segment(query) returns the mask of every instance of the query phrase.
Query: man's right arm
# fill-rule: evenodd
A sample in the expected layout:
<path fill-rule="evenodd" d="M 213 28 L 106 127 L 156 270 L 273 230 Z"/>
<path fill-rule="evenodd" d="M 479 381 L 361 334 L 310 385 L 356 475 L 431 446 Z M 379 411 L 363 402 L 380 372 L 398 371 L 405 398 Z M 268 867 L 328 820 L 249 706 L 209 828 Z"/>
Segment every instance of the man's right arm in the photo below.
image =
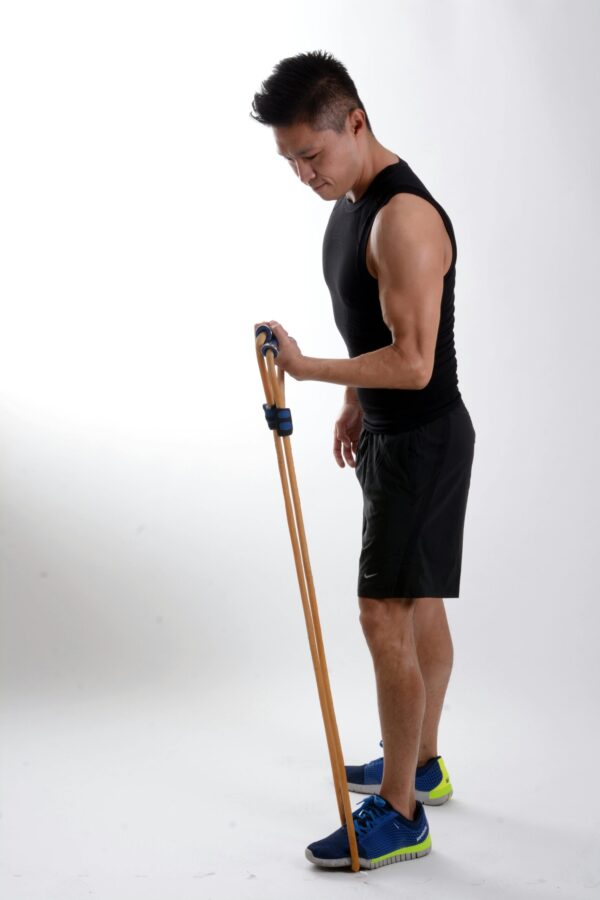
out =
<path fill-rule="evenodd" d="M 356 389 L 352 386 L 346 386 L 345 389 L 343 406 L 334 428 L 334 436 L 333 451 L 337 464 L 343 468 L 346 463 L 353 469 L 356 465 L 356 452 L 360 435 L 362 429 L 363 411 L 359 401 Z"/>
<path fill-rule="evenodd" d="M 357 392 L 355 387 L 346 387 L 344 397 L 344 403 L 359 403 Z"/>

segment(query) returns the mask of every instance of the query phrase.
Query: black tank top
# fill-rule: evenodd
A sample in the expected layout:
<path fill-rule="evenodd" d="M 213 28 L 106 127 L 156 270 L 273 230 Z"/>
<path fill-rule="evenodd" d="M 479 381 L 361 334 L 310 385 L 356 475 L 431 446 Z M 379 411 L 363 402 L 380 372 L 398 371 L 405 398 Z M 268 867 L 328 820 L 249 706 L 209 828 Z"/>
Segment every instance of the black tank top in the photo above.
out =
<path fill-rule="evenodd" d="M 452 224 L 447 214 L 404 160 L 399 160 L 376 173 L 360 200 L 353 203 L 344 196 L 336 200 L 324 234 L 323 245 L 323 272 L 332 299 L 334 318 L 351 358 L 390 345 L 394 339 L 383 319 L 379 298 L 377 279 L 373 278 L 366 267 L 366 247 L 370 229 L 377 211 L 397 193 L 406 192 L 418 195 L 432 203 L 441 215 L 451 240 L 453 253 L 451 266 L 444 278 L 439 329 L 436 342 L 433 375 L 424 389 L 356 388 L 363 413 L 363 428 L 376 433 L 398 433 L 431 421 L 459 405 L 463 401 L 458 387 L 457 368 L 454 340 L 454 295 L 457 248 Z"/>

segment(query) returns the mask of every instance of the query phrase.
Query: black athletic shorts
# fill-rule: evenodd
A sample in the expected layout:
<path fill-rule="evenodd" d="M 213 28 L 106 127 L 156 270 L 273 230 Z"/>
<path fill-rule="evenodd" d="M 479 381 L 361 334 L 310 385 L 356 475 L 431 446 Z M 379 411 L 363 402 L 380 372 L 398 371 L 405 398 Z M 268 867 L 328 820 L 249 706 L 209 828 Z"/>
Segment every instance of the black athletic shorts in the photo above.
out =
<path fill-rule="evenodd" d="M 430 422 L 398 434 L 379 434 L 363 429 L 357 446 L 355 471 L 363 492 L 362 548 L 359 561 L 358 596 L 377 598 L 459 597 L 464 525 L 476 435 L 468 410 L 461 398 L 457 407 Z"/>

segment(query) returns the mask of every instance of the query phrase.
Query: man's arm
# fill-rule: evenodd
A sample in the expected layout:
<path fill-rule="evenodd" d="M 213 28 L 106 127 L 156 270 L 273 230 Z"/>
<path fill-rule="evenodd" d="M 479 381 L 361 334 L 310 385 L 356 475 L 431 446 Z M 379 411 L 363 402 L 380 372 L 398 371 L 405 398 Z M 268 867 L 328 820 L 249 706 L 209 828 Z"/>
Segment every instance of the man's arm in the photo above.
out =
<path fill-rule="evenodd" d="M 370 234 L 371 261 L 376 271 L 382 315 L 392 335 L 392 342 L 389 346 L 346 360 L 303 357 L 301 368 L 295 376 L 300 380 L 315 380 L 344 385 L 349 387 L 419 389 L 425 387 L 431 379 L 441 308 L 447 235 L 442 219 L 431 203 L 415 195 L 401 193 L 394 196 L 376 215 Z"/>
<path fill-rule="evenodd" d="M 346 360 L 303 357 L 301 367 L 294 372 L 294 377 L 301 381 L 313 380 L 358 387 L 373 388 L 394 388 L 417 389 L 425 386 L 420 362 L 406 357 L 393 345 Z"/>

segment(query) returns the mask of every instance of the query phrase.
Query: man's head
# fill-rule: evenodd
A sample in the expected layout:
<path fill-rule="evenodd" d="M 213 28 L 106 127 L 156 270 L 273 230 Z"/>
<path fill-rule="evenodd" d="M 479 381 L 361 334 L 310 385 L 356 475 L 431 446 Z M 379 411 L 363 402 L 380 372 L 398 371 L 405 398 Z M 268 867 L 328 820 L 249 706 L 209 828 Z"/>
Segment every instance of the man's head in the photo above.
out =
<path fill-rule="evenodd" d="M 313 51 L 284 59 L 276 65 L 271 76 L 261 84 L 261 92 L 255 94 L 252 106 L 257 115 L 250 114 L 255 120 L 272 127 L 279 153 L 286 158 L 301 180 L 312 187 L 322 198 L 330 200 L 343 195 L 354 184 L 366 152 L 366 144 L 375 140 L 367 114 L 346 68 L 329 53 L 322 51 Z"/>

